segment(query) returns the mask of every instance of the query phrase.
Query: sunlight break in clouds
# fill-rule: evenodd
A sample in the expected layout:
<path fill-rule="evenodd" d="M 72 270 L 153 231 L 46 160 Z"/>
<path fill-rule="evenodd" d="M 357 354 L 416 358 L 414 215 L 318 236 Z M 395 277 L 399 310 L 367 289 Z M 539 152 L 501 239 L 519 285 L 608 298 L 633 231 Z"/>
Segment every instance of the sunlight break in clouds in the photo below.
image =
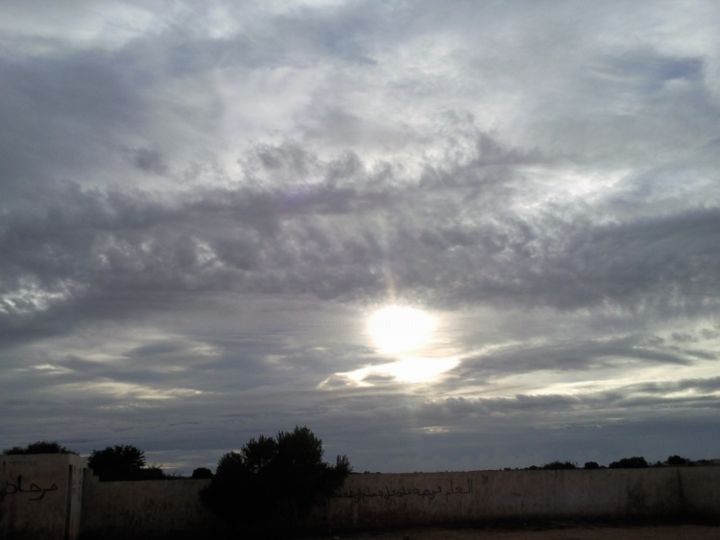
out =
<path fill-rule="evenodd" d="M 393 356 L 404 356 L 431 343 L 436 326 L 435 318 L 427 312 L 413 307 L 397 305 L 388 305 L 375 310 L 368 318 L 367 326 L 369 335 L 379 352 Z"/>
<path fill-rule="evenodd" d="M 339 372 L 320 383 L 319 388 L 327 387 L 331 379 L 345 381 L 349 384 L 362 387 L 372 386 L 379 382 L 395 382 L 417 384 L 430 384 L 439 382 L 442 375 L 456 367 L 460 362 L 460 358 L 453 356 L 443 356 L 443 351 L 438 348 L 434 335 L 438 325 L 437 316 L 419 308 L 403 305 L 389 304 L 373 310 L 367 318 L 366 331 L 374 346 L 383 357 L 395 358 L 390 362 L 383 362 L 366 366 L 349 372 Z"/>

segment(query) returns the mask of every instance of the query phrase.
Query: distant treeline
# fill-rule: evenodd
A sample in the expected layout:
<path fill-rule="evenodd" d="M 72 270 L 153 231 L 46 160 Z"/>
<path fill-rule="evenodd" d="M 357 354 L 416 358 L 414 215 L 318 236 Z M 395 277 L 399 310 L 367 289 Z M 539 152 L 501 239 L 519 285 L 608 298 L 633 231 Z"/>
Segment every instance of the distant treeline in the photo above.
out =
<path fill-rule="evenodd" d="M 147 466 L 143 451 L 131 445 L 114 445 L 101 450 L 93 450 L 88 460 L 88 464 L 101 481 L 116 480 L 134 480 L 179 479 L 182 475 L 165 473 L 160 466 Z M 585 462 L 581 467 L 577 462 L 563 461 L 553 461 L 540 466 L 534 465 L 522 468 L 506 468 L 502 470 L 559 470 L 582 469 L 614 469 L 683 466 L 720 466 L 720 461 L 706 459 L 694 460 L 678 455 L 671 455 L 664 461 L 648 462 L 642 455 L 624 458 L 611 462 L 606 466 L 593 461 Z M 2 451 L 6 455 L 65 453 L 78 454 L 56 442 L 39 441 L 23 447 L 13 447 Z M 214 474 L 210 468 L 200 467 L 193 470 L 191 478 L 212 478 Z"/>
<path fill-rule="evenodd" d="M 665 461 L 649 462 L 642 456 L 637 456 L 619 459 L 610 463 L 606 466 L 600 464 L 594 461 L 588 461 L 581 467 L 576 463 L 568 461 L 553 461 L 541 466 L 535 465 L 521 469 L 515 470 L 551 470 L 584 469 L 603 469 L 607 468 L 612 469 L 640 468 L 678 466 L 709 466 L 718 465 L 717 460 L 709 460 L 705 459 L 697 460 L 693 460 L 677 455 L 671 455 Z M 503 470 L 511 470 L 509 467 Z"/>

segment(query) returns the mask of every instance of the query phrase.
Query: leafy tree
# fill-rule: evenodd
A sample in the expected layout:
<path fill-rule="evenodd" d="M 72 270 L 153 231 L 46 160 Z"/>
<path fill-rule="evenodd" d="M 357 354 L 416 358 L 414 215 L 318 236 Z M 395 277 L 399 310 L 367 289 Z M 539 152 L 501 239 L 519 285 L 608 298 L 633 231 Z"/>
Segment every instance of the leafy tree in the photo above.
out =
<path fill-rule="evenodd" d="M 195 468 L 192 473 L 191 478 L 196 479 L 209 479 L 213 477 L 213 473 L 209 468 L 203 467 Z"/>
<path fill-rule="evenodd" d="M 584 469 L 599 469 L 601 468 L 599 464 L 597 462 L 593 461 L 589 461 L 584 464 Z"/>
<path fill-rule="evenodd" d="M 617 461 L 613 462 L 609 464 L 609 468 L 647 468 L 648 464 L 644 457 L 640 456 L 634 456 L 636 457 L 624 458 Z"/>
<path fill-rule="evenodd" d="M 4 450 L 2 454 L 9 455 L 43 454 L 67 454 L 74 453 L 57 442 L 45 441 L 39 441 L 29 444 L 25 447 L 14 447 Z"/>
<path fill-rule="evenodd" d="M 157 467 L 145 468 L 146 461 L 143 451 L 133 446 L 127 445 L 117 445 L 101 450 L 94 450 L 88 461 L 88 465 L 98 477 L 102 481 L 137 480 L 160 479 L 165 477 L 163 471 Z"/>
<path fill-rule="evenodd" d="M 306 427 L 297 427 L 291 432 L 281 432 L 275 437 L 260 436 L 247 442 L 240 451 L 227 453 L 219 461 L 215 475 L 210 484 L 201 494 L 202 500 L 223 517 L 240 522 L 249 527 L 262 526 L 265 532 L 277 532 L 278 528 L 290 530 L 309 514 L 313 506 L 325 500 L 340 487 L 352 468 L 346 456 L 338 456 L 333 466 L 322 461 L 322 442 Z"/>

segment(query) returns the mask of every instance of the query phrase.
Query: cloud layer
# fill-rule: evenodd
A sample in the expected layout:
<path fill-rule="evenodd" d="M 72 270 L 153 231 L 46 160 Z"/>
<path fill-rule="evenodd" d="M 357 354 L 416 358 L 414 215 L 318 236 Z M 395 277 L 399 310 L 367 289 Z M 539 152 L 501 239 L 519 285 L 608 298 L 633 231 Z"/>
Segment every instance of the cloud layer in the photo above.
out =
<path fill-rule="evenodd" d="M 99 9 L 78 2 L 61 10 L 51 2 L 8 2 L 3 7 L 0 70 L 3 74 L 0 151 L 0 404 L 8 412 L 0 431 L 5 447 L 51 437 L 84 452 L 112 443 L 136 443 L 160 463 L 183 470 L 210 463 L 251 436 L 306 423 L 324 439 L 328 453 L 347 453 L 360 470 L 420 470 L 528 465 L 556 459 L 609 461 L 630 453 L 658 459 L 673 453 L 712 458 L 717 452 L 720 255 L 720 42 L 714 24 L 720 16 L 717 4 L 634 3 L 482 5 L 460 2 L 265 2 L 261 4 L 126 2 Z M 395 301 L 433 311 L 440 324 L 429 358 L 456 358 L 440 377 L 407 384 L 381 369 L 397 359 L 374 350 L 365 319 L 374 308 Z"/>

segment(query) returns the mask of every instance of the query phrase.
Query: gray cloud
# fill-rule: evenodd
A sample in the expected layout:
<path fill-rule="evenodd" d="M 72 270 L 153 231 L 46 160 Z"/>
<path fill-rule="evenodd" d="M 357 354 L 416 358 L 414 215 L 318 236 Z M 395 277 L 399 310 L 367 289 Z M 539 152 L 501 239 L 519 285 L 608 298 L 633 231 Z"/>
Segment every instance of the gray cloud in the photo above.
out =
<path fill-rule="evenodd" d="M 8 1 L 1 18 L 0 189 L 0 405 L 10 412 L 2 434 L 8 445 L 59 437 L 85 451 L 115 442 L 135 443 L 182 469 L 205 463 L 249 437 L 305 422 L 322 434 L 330 453 L 351 453 L 361 468 L 414 469 L 524 465 L 557 459 L 610 461 L 626 451 L 660 459 L 677 452 L 705 458 L 717 442 L 717 386 L 720 193 L 718 186 L 720 71 L 715 4 L 632 3 L 482 5 L 463 1 L 398 4 L 370 0 L 350 3 L 172 4 L 125 2 L 99 8 Z M 373 347 L 364 328 L 368 311 L 393 300 L 431 309 L 440 319 L 436 356 L 453 355 L 459 364 L 435 381 L 410 384 L 371 368 L 361 387 L 341 375 L 394 360 Z"/>

